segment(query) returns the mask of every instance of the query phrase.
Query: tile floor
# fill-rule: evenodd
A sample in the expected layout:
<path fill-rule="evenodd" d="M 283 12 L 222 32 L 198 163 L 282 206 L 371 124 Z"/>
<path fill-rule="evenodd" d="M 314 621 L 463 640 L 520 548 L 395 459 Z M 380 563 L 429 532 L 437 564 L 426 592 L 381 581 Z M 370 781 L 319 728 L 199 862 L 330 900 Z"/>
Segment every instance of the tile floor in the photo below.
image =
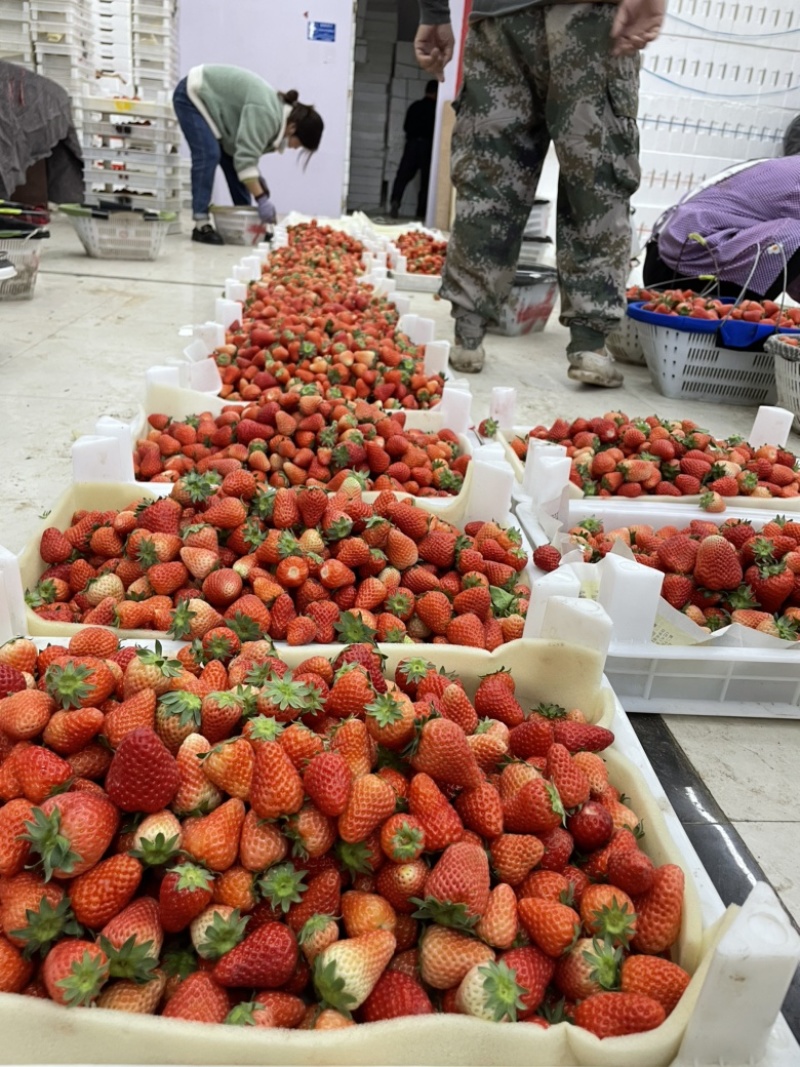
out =
<path fill-rule="evenodd" d="M 176 330 L 183 324 L 208 320 L 229 266 L 240 258 L 241 249 L 193 246 L 186 236 L 168 237 L 163 255 L 156 263 L 109 262 L 87 259 L 69 224 L 55 221 L 33 302 L 0 303 L 0 439 L 5 505 L 0 521 L 0 544 L 18 551 L 35 530 L 40 512 L 49 508 L 70 478 L 70 444 L 102 415 L 134 416 L 142 395 L 145 368 L 177 356 L 182 346 Z M 656 769 L 672 782 L 672 804 L 684 802 L 686 822 L 699 851 L 702 845 L 723 896 L 732 900 L 743 894 L 754 857 L 796 920 L 800 922 L 800 813 L 791 801 L 800 743 L 800 722 L 670 716 L 665 704 L 663 726 L 657 717 L 641 726 Z M 518 422 L 548 422 L 557 415 L 590 416 L 618 406 L 636 415 L 690 416 L 717 433 L 748 433 L 754 410 L 666 399 L 653 390 L 646 368 L 625 368 L 625 388 L 606 394 L 568 382 L 564 353 L 565 331 L 554 321 L 542 335 L 520 339 L 490 338 L 487 370 L 471 380 L 478 415 L 484 411 L 492 385 L 515 383 L 519 391 Z M 436 318 L 439 337 L 448 337 L 448 306 L 422 294 L 413 296 L 413 311 Z M 706 806 L 696 800 L 698 776 L 709 798 Z M 752 856 L 731 860 L 743 841 Z"/>

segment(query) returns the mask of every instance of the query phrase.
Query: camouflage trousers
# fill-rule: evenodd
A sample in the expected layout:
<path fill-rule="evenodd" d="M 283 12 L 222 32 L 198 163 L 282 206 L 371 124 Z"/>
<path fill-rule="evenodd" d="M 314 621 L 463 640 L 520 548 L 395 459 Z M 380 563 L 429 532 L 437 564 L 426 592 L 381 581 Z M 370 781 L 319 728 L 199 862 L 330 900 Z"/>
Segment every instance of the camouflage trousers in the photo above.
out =
<path fill-rule="evenodd" d="M 637 123 L 639 57 L 612 57 L 610 31 L 616 8 L 605 3 L 536 6 L 477 22 L 470 29 L 465 48 L 463 89 L 456 104 L 457 118 L 452 141 L 452 178 L 456 193 L 456 214 L 449 245 L 441 295 L 452 302 L 458 340 L 470 346 L 481 340 L 486 324 L 496 320 L 512 286 L 524 231 L 550 142 L 555 145 L 560 171 L 557 205 L 557 259 L 563 324 L 606 335 L 622 317 L 631 250 L 630 200 L 640 181 Z"/>

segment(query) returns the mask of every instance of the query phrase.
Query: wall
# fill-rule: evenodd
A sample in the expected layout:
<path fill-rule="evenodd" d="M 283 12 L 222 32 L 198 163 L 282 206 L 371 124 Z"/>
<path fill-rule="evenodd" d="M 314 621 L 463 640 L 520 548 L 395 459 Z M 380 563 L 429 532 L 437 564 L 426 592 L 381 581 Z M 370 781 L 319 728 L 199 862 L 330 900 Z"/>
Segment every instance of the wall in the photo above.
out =
<path fill-rule="evenodd" d="M 451 23 L 456 43 L 454 59 L 445 70 L 445 80 L 440 86 L 437 101 L 437 125 L 434 143 L 429 190 L 433 191 L 429 194 L 427 224 L 432 226 L 436 208 L 435 190 L 437 186 L 441 153 L 442 110 L 446 102 L 451 102 L 456 98 L 459 79 L 459 50 L 464 19 L 465 0 L 450 0 Z"/>
<path fill-rule="evenodd" d="M 287 151 L 282 157 L 274 154 L 262 159 L 262 168 L 279 213 L 293 211 L 337 217 L 343 213 L 349 163 L 350 103 L 354 17 L 353 0 L 240 0 L 213 3 L 209 0 L 181 0 L 180 39 L 180 73 L 202 63 L 227 63 L 253 70 L 278 89 L 297 89 L 303 102 L 316 104 L 326 124 L 321 146 L 304 173 L 296 152 Z M 307 41 L 307 20 L 336 23 L 336 40 L 333 44 Z M 219 173 L 214 195 L 222 203 L 230 203 L 224 181 Z"/>

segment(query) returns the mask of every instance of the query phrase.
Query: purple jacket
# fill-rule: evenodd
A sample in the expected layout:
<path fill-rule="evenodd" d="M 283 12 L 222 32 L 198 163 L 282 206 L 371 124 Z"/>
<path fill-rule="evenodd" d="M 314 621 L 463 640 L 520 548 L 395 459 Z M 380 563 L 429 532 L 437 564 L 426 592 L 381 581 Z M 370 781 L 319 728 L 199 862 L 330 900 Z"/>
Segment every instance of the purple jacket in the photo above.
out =
<path fill-rule="evenodd" d="M 760 161 L 716 182 L 677 205 L 658 222 L 654 230 L 660 258 L 682 276 L 717 274 L 722 279 L 763 293 L 779 278 L 785 264 L 800 248 L 800 155 Z M 788 291 L 796 299 L 800 293 L 800 278 Z M 688 237 L 698 233 L 706 242 L 705 247 Z M 782 245 L 783 252 L 774 250 L 774 245 Z"/>

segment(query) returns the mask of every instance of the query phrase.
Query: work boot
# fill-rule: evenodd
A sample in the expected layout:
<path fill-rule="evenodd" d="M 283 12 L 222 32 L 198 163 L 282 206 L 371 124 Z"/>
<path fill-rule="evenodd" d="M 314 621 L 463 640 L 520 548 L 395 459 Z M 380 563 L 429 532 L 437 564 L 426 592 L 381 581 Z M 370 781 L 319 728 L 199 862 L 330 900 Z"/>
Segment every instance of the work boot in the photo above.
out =
<path fill-rule="evenodd" d="M 456 342 L 450 349 L 449 358 L 449 364 L 455 370 L 466 373 L 478 373 L 482 370 L 485 360 L 485 352 L 482 343 L 469 345 Z"/>
<path fill-rule="evenodd" d="M 222 246 L 224 243 L 223 239 L 210 223 L 206 223 L 194 227 L 191 238 L 193 242 L 197 242 L 212 245 Z"/>
<path fill-rule="evenodd" d="M 609 388 L 620 387 L 623 383 L 623 375 L 618 369 L 612 356 L 605 349 L 601 352 L 593 351 L 580 351 L 567 354 L 569 366 L 567 374 L 570 379 L 585 384 Z"/>

